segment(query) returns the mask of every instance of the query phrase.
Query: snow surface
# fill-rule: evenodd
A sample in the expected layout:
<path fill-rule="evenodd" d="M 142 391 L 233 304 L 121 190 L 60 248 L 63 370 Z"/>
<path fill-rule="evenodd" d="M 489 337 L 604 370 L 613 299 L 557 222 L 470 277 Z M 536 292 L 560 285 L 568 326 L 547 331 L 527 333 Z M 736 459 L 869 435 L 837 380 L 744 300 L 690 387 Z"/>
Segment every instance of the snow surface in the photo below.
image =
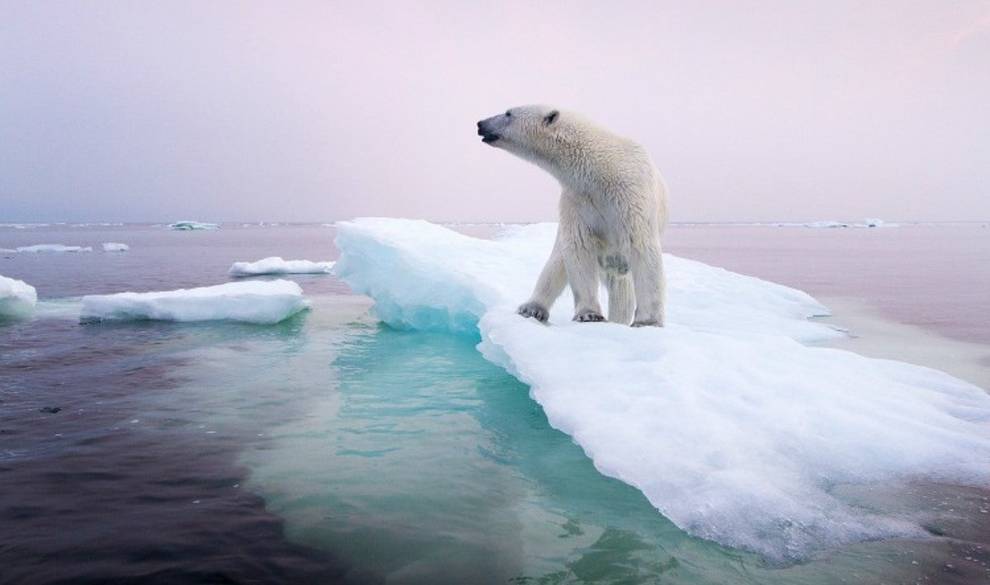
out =
<path fill-rule="evenodd" d="M 114 242 L 106 242 L 102 244 L 102 248 L 104 252 L 124 252 L 129 250 L 129 246 L 127 244 Z"/>
<path fill-rule="evenodd" d="M 326 274 L 331 272 L 335 262 L 315 262 L 307 260 L 284 260 L 280 257 L 269 257 L 253 262 L 234 262 L 228 271 L 231 276 L 250 276 L 272 274 Z"/>
<path fill-rule="evenodd" d="M 92 252 L 92 247 L 69 246 L 61 244 L 36 244 L 38 245 L 22 246 L 15 249 L 21 253 L 67 253 L 88 252 Z"/>
<path fill-rule="evenodd" d="M 338 224 L 337 245 L 343 253 L 334 271 L 356 291 L 374 297 L 378 317 L 394 327 L 442 330 L 481 335 L 480 352 L 531 386 L 531 395 L 544 409 L 552 425 L 573 437 L 602 473 L 639 488 L 659 511 L 691 534 L 781 560 L 804 558 L 812 551 L 845 543 L 889 536 L 924 536 L 922 529 L 905 518 L 856 507 L 834 495 L 843 484 L 883 487 L 894 482 L 924 479 L 984 486 L 990 477 L 990 397 L 979 388 L 932 369 L 811 345 L 843 334 L 808 317 L 827 314 L 826 308 L 801 291 L 665 254 L 668 277 L 668 325 L 664 328 L 633 328 L 608 323 L 580 324 L 570 321 L 573 306 L 567 291 L 552 311 L 549 327 L 515 315 L 516 306 L 526 300 L 552 245 L 556 225 L 548 224 L 510 228 L 496 241 L 475 239 L 420 220 L 362 219 Z"/>
<path fill-rule="evenodd" d="M 235 282 L 206 287 L 160 292 L 150 292 L 140 293 L 128 292 L 106 295 L 92 295 L 83 297 L 80 318 L 83 322 L 109 320 L 147 320 L 196 321 L 227 320 L 263 324 L 277 323 L 305 309 L 309 306 L 298 283 L 284 280 Z"/>
<path fill-rule="evenodd" d="M 14 318 L 21 318 L 29 316 L 33 311 L 37 301 L 37 296 L 35 288 L 25 282 L 0 275 L 0 320 Z"/>
<path fill-rule="evenodd" d="M 202 230 L 215 230 L 220 228 L 219 224 L 213 223 L 208 223 L 189 220 L 182 220 L 168 225 L 169 228 L 173 230 L 183 231 Z"/>

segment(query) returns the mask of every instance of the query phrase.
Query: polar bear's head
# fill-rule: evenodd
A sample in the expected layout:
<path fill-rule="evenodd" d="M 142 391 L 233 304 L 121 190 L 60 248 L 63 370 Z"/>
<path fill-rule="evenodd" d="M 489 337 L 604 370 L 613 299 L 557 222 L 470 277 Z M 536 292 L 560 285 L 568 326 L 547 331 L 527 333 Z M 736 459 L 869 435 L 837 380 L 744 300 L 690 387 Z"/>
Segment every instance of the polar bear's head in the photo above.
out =
<path fill-rule="evenodd" d="M 484 143 L 503 149 L 523 158 L 542 165 L 551 162 L 559 151 L 562 140 L 568 133 L 568 114 L 562 114 L 557 108 L 541 105 L 531 105 L 511 108 L 503 113 L 478 122 L 478 132 Z"/>

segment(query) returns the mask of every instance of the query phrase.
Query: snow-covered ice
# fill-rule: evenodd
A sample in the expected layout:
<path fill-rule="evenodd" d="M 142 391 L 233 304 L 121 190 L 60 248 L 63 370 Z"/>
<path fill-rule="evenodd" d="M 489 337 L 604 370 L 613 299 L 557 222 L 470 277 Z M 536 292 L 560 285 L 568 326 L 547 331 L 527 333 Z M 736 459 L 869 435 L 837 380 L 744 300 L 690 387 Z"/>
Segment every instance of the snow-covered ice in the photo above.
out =
<path fill-rule="evenodd" d="M 363 219 L 338 224 L 337 245 L 343 253 L 334 270 L 355 290 L 375 298 L 377 316 L 394 327 L 453 331 L 481 336 L 480 352 L 526 383 L 552 425 L 573 437 L 601 472 L 639 488 L 659 511 L 689 533 L 780 560 L 802 558 L 812 551 L 849 542 L 889 536 L 921 536 L 925 532 L 908 519 L 878 510 L 861 509 L 835 495 L 842 485 L 879 486 L 920 479 L 983 485 L 990 480 L 990 397 L 979 388 L 935 370 L 813 345 L 843 334 L 808 317 L 827 314 L 827 309 L 801 291 L 666 254 L 669 324 L 664 328 L 632 328 L 609 323 L 579 324 L 570 320 L 573 305 L 567 292 L 552 310 L 549 327 L 515 315 L 515 306 L 526 300 L 552 245 L 556 226 L 547 224 L 510 228 L 496 241 L 475 239 L 420 220 Z"/>
<path fill-rule="evenodd" d="M 37 301 L 37 295 L 34 287 L 20 280 L 10 278 L 0 275 L 0 320 L 27 317 L 32 313 Z"/>
<path fill-rule="evenodd" d="M 213 286 L 170 291 L 137 293 L 129 292 L 106 295 L 92 295 L 83 297 L 80 318 L 83 322 L 110 320 L 145 320 L 196 321 L 227 320 L 263 324 L 277 323 L 305 309 L 309 306 L 298 283 L 284 280 L 234 282 Z"/>
<path fill-rule="evenodd" d="M 220 228 L 219 224 L 194 221 L 190 220 L 181 220 L 168 225 L 169 229 L 181 231 L 204 230 L 215 230 Z"/>
<path fill-rule="evenodd" d="M 68 253 L 91 252 L 93 247 L 85 246 L 87 247 L 65 245 L 61 244 L 38 244 L 34 245 L 17 247 L 16 250 L 21 253 Z"/>
<path fill-rule="evenodd" d="M 250 276 L 276 274 L 326 274 L 331 272 L 334 265 L 333 261 L 321 262 L 315 262 L 307 260 L 285 260 L 280 257 L 269 257 L 253 262 L 234 262 L 228 271 L 231 276 Z"/>
<path fill-rule="evenodd" d="M 127 244 L 115 242 L 106 242 L 102 244 L 102 248 L 104 252 L 124 252 L 129 250 L 129 246 Z"/>

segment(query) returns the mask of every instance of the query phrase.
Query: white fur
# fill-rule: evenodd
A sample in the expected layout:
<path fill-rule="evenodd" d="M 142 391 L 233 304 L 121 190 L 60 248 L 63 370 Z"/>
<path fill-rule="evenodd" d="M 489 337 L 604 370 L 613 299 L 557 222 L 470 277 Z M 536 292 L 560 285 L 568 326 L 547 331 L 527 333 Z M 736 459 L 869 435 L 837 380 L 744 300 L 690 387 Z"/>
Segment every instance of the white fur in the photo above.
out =
<path fill-rule="evenodd" d="M 561 183 L 560 220 L 555 246 L 528 302 L 520 306 L 519 313 L 545 321 L 552 305 L 568 283 L 575 297 L 575 321 L 595 321 L 604 319 L 598 297 L 600 282 L 604 280 L 608 294 L 608 320 L 625 324 L 662 326 L 664 318 L 664 279 L 660 237 L 667 220 L 667 191 L 661 176 L 644 149 L 633 141 L 617 136 L 574 113 L 543 106 L 524 106 L 479 122 L 479 133 L 491 144 L 532 162 L 551 173 Z"/>

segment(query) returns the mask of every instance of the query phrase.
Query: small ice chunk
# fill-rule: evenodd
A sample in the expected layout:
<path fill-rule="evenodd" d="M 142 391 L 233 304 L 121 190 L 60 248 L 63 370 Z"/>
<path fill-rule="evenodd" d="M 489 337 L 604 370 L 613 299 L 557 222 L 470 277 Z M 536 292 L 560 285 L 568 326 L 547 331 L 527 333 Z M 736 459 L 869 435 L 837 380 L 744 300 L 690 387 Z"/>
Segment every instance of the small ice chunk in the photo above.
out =
<path fill-rule="evenodd" d="M 34 287 L 20 280 L 0 276 L 0 320 L 9 319 L 23 318 L 31 315 L 37 302 L 37 295 Z"/>
<path fill-rule="evenodd" d="M 67 253 L 92 252 L 92 247 L 71 246 L 60 244 L 38 244 L 36 245 L 18 247 L 16 250 L 21 253 Z"/>
<path fill-rule="evenodd" d="M 200 222 L 191 220 L 181 220 L 168 225 L 169 228 L 173 230 L 183 231 L 202 230 L 215 230 L 220 228 L 219 224 L 213 223 Z"/>
<path fill-rule="evenodd" d="M 214 286 L 159 292 L 128 292 L 106 295 L 90 295 L 83 298 L 80 320 L 84 322 L 111 320 L 164 320 L 188 322 L 196 321 L 227 320 L 263 324 L 277 323 L 307 308 L 309 304 L 302 294 L 302 290 L 297 283 L 285 280 L 233 282 Z"/>
<path fill-rule="evenodd" d="M 129 246 L 127 244 L 115 242 L 106 242 L 102 244 L 102 248 L 104 252 L 124 252 L 129 250 Z"/>
<path fill-rule="evenodd" d="M 333 261 L 321 262 L 315 262 L 307 260 L 285 260 L 280 257 L 269 257 L 253 262 L 234 262 L 229 270 L 229 274 L 236 277 L 275 274 L 326 274 L 331 272 L 334 265 Z"/>

